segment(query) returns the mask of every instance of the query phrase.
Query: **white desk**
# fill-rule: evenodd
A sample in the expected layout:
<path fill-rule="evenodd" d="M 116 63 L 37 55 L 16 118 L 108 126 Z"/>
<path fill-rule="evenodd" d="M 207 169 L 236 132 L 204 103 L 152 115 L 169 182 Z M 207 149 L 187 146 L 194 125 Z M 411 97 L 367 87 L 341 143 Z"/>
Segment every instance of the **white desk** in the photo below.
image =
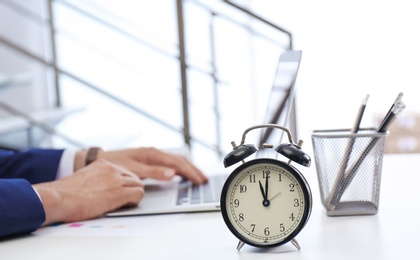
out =
<path fill-rule="evenodd" d="M 313 191 L 314 205 L 311 218 L 305 228 L 296 238 L 302 248 L 299 252 L 290 243 L 275 249 L 258 249 L 245 245 L 239 253 L 236 249 L 237 240 L 226 228 L 220 213 L 207 213 L 160 216 L 154 219 L 147 217 L 132 217 L 121 220 L 134 222 L 145 228 L 137 234 L 123 235 L 108 234 L 75 236 L 61 233 L 50 228 L 48 234 L 44 234 L 42 229 L 38 234 L 0 241 L 0 259 L 8 259 L 102 259 L 223 259 L 335 259 L 420 259 L 420 196 L 417 192 L 420 179 L 419 165 L 420 155 L 385 155 L 383 167 L 380 204 L 378 214 L 372 216 L 328 217 L 321 205 L 314 165 L 305 172 Z"/>

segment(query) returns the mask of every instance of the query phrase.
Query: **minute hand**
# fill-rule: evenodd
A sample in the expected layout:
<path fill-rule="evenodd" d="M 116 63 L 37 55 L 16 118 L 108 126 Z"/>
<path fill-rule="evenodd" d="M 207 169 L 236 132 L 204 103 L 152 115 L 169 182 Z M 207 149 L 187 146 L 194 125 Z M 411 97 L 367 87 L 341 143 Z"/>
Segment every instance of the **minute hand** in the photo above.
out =
<path fill-rule="evenodd" d="M 268 200 L 268 181 L 269 177 L 267 174 L 266 178 L 265 187 L 265 198 L 263 199 Z"/>

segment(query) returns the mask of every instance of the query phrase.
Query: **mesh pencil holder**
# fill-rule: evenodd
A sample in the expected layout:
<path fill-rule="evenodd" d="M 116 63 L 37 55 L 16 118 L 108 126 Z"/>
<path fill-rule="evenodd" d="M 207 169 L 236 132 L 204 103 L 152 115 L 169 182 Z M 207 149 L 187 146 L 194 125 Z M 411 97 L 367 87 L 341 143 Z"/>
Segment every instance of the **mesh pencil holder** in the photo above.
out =
<path fill-rule="evenodd" d="M 377 213 L 379 204 L 380 186 L 385 140 L 387 133 L 379 133 L 372 129 L 360 129 L 357 134 L 353 134 L 348 130 L 317 130 L 312 133 L 313 148 L 322 204 L 324 205 L 328 216 L 353 215 L 369 215 Z"/>

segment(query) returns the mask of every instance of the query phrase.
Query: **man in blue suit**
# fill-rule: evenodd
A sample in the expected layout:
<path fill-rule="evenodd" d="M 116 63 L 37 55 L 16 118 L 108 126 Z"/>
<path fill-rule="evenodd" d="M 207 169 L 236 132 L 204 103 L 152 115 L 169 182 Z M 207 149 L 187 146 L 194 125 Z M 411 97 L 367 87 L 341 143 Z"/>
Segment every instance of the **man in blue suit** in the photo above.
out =
<path fill-rule="evenodd" d="M 30 149 L 22 152 L 0 149 L 0 237 L 29 233 L 44 225 L 59 222 L 69 222 L 85 220 L 95 218 L 123 206 L 138 205 L 144 194 L 144 186 L 141 179 L 150 178 L 169 180 L 177 174 L 190 179 L 195 183 L 199 184 L 207 181 L 206 176 L 185 158 L 181 156 L 163 152 L 154 148 L 142 148 L 108 151 L 93 148 L 86 151 L 80 151 L 45 149 Z"/>

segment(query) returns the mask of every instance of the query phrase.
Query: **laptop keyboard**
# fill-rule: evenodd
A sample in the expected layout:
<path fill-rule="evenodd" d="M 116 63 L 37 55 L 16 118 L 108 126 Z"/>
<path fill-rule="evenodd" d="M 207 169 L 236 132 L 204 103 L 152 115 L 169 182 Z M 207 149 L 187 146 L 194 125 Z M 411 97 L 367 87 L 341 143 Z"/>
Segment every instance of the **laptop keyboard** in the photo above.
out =
<path fill-rule="evenodd" d="M 215 202 L 219 202 L 222 188 L 227 177 L 226 175 L 215 175 L 209 177 L 209 181 L 207 183 L 200 185 L 194 185 L 191 181 L 187 180 L 182 180 L 178 188 L 177 205 L 190 204 L 210 203 Z"/>

